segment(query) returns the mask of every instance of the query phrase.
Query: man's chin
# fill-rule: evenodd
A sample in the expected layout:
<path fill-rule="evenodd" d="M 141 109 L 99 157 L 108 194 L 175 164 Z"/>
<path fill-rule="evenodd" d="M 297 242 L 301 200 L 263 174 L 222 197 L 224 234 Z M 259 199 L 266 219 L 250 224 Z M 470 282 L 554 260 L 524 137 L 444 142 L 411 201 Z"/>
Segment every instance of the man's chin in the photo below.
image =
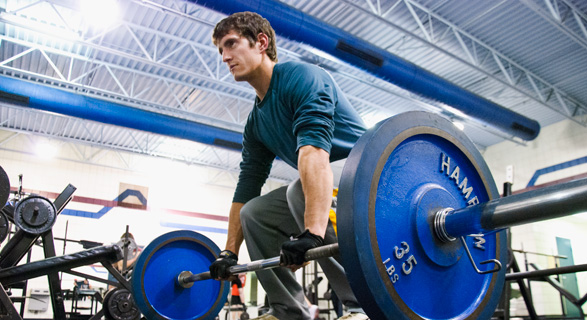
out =
<path fill-rule="evenodd" d="M 241 75 L 233 74 L 233 76 L 234 80 L 238 82 L 245 81 L 246 81 L 245 77 Z"/>

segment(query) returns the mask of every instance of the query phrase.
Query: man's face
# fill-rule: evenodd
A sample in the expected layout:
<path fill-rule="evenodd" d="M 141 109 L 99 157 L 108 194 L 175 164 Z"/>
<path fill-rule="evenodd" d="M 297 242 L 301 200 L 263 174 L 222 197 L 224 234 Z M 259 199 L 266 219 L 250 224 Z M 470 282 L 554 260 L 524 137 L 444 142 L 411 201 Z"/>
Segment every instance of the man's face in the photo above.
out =
<path fill-rule="evenodd" d="M 228 66 L 236 81 L 249 81 L 253 75 L 254 77 L 254 72 L 260 65 L 262 60 L 262 56 L 259 42 L 257 42 L 251 47 L 249 42 L 246 38 L 242 37 L 234 31 L 231 31 L 218 42 L 218 48 L 223 60 Z"/>

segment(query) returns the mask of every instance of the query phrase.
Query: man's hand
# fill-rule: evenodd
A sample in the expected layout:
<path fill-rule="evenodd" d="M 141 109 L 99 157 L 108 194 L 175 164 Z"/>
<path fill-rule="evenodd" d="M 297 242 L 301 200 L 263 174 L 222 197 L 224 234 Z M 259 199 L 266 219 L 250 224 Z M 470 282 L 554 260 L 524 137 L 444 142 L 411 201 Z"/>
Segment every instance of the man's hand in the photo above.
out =
<path fill-rule="evenodd" d="M 209 268 L 210 272 L 212 278 L 218 280 L 228 280 L 231 275 L 228 270 L 228 268 L 237 264 L 238 256 L 230 250 L 221 251 L 217 259 L 211 264 Z"/>
<path fill-rule="evenodd" d="M 283 266 L 289 266 L 293 271 L 303 265 L 305 261 L 304 254 L 310 249 L 324 245 L 324 239 L 317 235 L 311 233 L 306 228 L 306 230 L 291 240 L 283 243 L 281 248 L 280 259 L 280 264 Z"/>

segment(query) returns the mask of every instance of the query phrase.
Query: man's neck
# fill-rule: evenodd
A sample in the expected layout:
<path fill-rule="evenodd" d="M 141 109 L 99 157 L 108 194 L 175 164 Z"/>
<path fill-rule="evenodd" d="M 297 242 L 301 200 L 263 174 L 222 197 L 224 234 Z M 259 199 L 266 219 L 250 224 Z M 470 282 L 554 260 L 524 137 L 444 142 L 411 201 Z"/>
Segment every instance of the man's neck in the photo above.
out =
<path fill-rule="evenodd" d="M 273 73 L 273 69 L 276 63 L 267 57 L 266 56 L 261 65 L 258 69 L 258 73 L 250 80 L 248 82 L 255 90 L 257 95 L 261 101 L 263 100 L 268 91 Z"/>

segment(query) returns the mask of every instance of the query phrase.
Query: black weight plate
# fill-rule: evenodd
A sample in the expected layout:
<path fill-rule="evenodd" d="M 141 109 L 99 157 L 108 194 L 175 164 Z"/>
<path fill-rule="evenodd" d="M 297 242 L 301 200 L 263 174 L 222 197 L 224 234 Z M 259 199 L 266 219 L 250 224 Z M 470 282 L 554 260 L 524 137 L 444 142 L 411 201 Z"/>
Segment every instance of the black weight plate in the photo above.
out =
<path fill-rule="evenodd" d="M 103 304 L 102 302 L 103 307 L 102 309 L 104 313 L 104 316 L 106 320 L 111 320 L 114 318 L 110 315 L 109 311 L 108 302 L 113 293 L 119 288 L 115 288 L 108 291 L 107 291 L 103 298 Z"/>
<path fill-rule="evenodd" d="M 7 237 L 10 230 L 10 225 L 8 220 L 6 216 L 3 212 L 0 212 L 0 243 L 2 243 L 6 238 Z"/>
<path fill-rule="evenodd" d="M 31 234 L 41 234 L 51 229 L 56 220 L 56 210 L 54 204 L 46 198 L 39 196 L 30 196 L 17 202 L 14 212 L 14 221 L 17 226 L 24 231 Z"/>
<path fill-rule="evenodd" d="M 123 288 L 118 288 L 113 290 L 107 294 L 108 299 L 105 302 L 105 313 L 109 319 L 118 320 L 137 320 L 140 316 L 140 312 L 135 303 L 130 292 Z"/>
<path fill-rule="evenodd" d="M 1 166 L 0 167 L 0 210 L 5 206 L 9 198 L 10 192 L 10 183 L 9 178 L 7 174 Z"/>

